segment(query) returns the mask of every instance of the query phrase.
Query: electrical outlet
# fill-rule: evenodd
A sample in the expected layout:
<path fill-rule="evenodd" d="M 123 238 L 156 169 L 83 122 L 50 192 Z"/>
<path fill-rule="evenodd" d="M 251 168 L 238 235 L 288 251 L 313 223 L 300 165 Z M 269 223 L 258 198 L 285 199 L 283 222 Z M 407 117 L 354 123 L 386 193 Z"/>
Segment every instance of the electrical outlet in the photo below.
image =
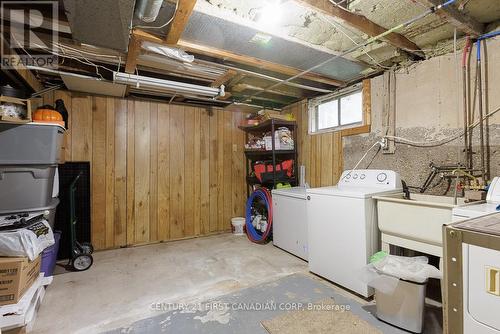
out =
<path fill-rule="evenodd" d="M 380 142 L 379 141 L 382 150 L 387 150 L 388 148 L 388 142 L 387 138 L 383 137 L 385 138 L 382 138 Z"/>

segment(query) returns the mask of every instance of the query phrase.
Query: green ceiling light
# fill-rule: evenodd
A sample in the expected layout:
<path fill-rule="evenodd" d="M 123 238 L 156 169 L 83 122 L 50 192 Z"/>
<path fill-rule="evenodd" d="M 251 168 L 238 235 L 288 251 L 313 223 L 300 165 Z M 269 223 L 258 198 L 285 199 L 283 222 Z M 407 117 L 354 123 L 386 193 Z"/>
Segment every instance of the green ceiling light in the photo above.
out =
<path fill-rule="evenodd" d="M 261 33 L 257 33 L 251 38 L 250 42 L 253 43 L 263 45 L 268 45 L 272 38 L 272 36 L 267 34 Z"/>

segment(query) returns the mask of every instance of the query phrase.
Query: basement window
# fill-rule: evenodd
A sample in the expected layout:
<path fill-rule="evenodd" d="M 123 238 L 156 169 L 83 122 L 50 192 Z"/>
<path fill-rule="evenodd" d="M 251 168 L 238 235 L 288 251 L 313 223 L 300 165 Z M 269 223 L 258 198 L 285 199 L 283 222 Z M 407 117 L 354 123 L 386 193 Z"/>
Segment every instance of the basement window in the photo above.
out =
<path fill-rule="evenodd" d="M 334 131 L 354 127 L 362 126 L 364 121 L 363 102 L 363 96 L 362 85 L 360 84 L 334 94 L 310 100 L 309 105 L 309 127 L 310 133 L 317 133 Z"/>

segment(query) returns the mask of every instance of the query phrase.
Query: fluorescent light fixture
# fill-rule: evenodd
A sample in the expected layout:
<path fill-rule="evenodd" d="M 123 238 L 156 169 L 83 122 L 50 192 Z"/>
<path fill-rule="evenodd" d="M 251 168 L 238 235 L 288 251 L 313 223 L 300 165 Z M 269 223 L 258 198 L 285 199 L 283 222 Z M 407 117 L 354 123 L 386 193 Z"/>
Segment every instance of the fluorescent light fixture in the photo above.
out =
<path fill-rule="evenodd" d="M 215 88 L 167 80 L 130 74 L 118 72 L 113 72 L 113 79 L 115 83 L 125 84 L 139 89 L 141 88 L 146 90 L 149 89 L 157 91 L 172 92 L 180 95 L 187 94 L 201 96 L 206 96 L 214 98 L 218 96 L 225 96 L 224 85 L 219 88 Z"/>

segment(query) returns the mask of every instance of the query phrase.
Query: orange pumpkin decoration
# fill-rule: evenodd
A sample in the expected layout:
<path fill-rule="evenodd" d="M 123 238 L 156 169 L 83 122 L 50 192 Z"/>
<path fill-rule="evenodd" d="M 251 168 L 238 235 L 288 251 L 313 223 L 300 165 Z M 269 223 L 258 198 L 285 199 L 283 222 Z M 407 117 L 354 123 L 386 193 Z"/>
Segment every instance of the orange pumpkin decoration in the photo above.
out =
<path fill-rule="evenodd" d="M 34 112 L 33 119 L 34 121 L 38 121 L 51 122 L 56 121 L 56 122 L 60 121 L 64 121 L 62 115 L 58 112 L 54 110 L 48 109 L 38 109 Z"/>

